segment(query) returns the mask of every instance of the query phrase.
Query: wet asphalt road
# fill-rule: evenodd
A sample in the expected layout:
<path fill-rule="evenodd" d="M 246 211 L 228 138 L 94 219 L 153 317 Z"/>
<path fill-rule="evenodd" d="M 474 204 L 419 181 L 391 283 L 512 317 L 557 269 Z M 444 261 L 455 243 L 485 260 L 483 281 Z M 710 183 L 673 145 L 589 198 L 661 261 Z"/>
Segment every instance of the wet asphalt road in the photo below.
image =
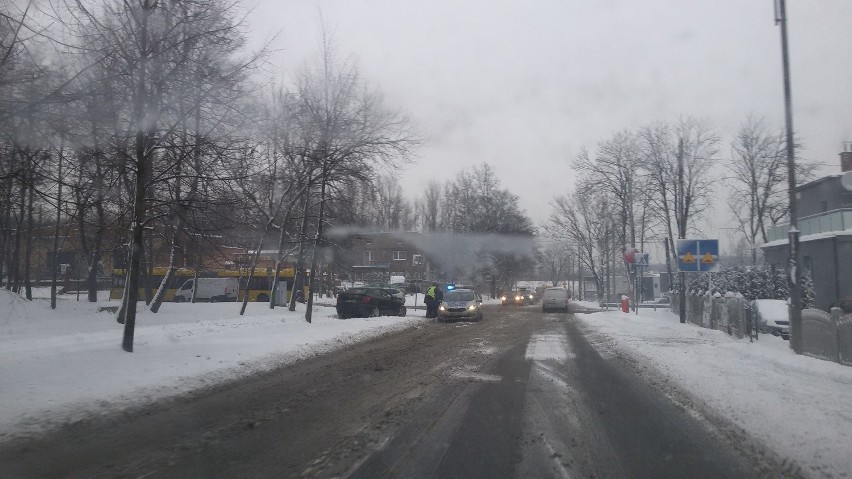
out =
<path fill-rule="evenodd" d="M 608 348 L 602 338 L 588 337 L 573 314 L 542 313 L 539 306 L 517 307 L 487 307 L 482 323 L 425 324 L 236 382 L 218 386 L 115 416 L 94 418 L 37 438 L 0 444 L 0 477 L 483 477 L 632 477 L 641 478 L 796 477 L 777 465 L 770 454 L 748 438 L 728 433 L 725 425 L 707 418 L 676 392 Z"/>

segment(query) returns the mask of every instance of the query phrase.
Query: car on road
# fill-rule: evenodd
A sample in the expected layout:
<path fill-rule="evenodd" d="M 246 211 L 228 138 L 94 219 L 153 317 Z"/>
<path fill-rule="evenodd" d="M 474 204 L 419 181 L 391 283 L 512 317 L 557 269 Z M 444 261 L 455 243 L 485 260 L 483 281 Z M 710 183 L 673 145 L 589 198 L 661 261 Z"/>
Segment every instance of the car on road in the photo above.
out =
<path fill-rule="evenodd" d="M 523 298 L 525 304 L 531 304 L 535 303 L 538 299 L 535 291 L 529 288 L 523 287 L 519 288 L 519 292 Z"/>
<path fill-rule="evenodd" d="M 519 291 L 512 291 L 507 294 L 503 294 L 501 297 L 501 305 L 522 305 L 526 304 L 524 297 Z"/>
<path fill-rule="evenodd" d="M 552 311 L 562 311 L 567 312 L 569 305 L 569 293 L 567 288 L 559 287 L 549 287 L 544 290 L 542 297 L 542 311 L 545 313 Z"/>
<path fill-rule="evenodd" d="M 358 287 L 349 289 L 338 294 L 336 306 L 338 317 L 344 319 L 351 317 L 403 316 L 407 313 L 404 300 L 384 288 L 368 287 Z"/>
<path fill-rule="evenodd" d="M 789 312 L 787 302 L 783 300 L 769 299 L 758 299 L 751 302 L 752 308 L 755 315 L 756 323 L 760 332 L 766 334 L 771 334 L 775 336 L 780 336 L 782 339 L 789 340 L 790 336 L 789 321 Z"/>
<path fill-rule="evenodd" d="M 476 321 L 480 321 L 483 317 L 481 308 L 482 304 L 482 299 L 479 293 L 471 289 L 453 289 L 445 293 L 442 303 L 438 306 L 438 314 L 437 321 L 440 322 L 462 319 L 470 319 Z"/>

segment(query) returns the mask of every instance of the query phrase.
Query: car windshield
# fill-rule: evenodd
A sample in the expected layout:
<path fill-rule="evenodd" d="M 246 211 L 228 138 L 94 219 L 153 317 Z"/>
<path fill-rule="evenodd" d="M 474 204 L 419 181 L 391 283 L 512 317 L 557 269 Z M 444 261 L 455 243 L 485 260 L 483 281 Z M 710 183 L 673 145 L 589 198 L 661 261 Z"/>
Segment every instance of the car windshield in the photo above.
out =
<path fill-rule="evenodd" d="M 345 293 L 356 294 L 374 294 L 375 290 L 371 288 L 361 287 L 357 287 L 355 288 L 351 288 L 345 291 Z"/>
<path fill-rule="evenodd" d="M 0 13 L 0 478 L 59 477 L 475 477 L 746 477 L 852 478 L 852 59 L 852 0 L 4 0 Z"/>
<path fill-rule="evenodd" d="M 449 291 L 444 296 L 444 301 L 472 301 L 476 298 L 474 292 L 470 291 Z"/>

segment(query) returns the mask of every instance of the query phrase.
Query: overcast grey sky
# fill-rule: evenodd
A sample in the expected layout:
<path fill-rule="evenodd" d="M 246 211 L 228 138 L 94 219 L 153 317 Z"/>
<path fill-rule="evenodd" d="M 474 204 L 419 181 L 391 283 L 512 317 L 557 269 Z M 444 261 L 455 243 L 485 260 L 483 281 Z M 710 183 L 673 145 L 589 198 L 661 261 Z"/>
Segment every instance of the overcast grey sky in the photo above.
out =
<path fill-rule="evenodd" d="M 286 77 L 317 52 L 321 13 L 336 37 L 341 55 L 354 55 L 365 78 L 384 92 L 389 105 L 403 108 L 415 121 L 427 141 L 418 152 L 419 162 L 403 171 L 400 181 L 410 198 L 421 195 L 427 180 L 453 178 L 462 167 L 488 162 L 493 165 L 504 186 L 520 197 L 522 206 L 538 224 L 549 216 L 552 197 L 568 192 L 576 177 L 569 165 L 583 147 L 593 151 L 597 143 L 622 130 L 635 130 L 650 122 L 688 116 L 705 118 L 723 139 L 719 157 L 728 158 L 731 138 L 747 115 L 765 116 L 769 123 L 781 129 L 784 120 L 779 27 L 775 26 L 772 0 L 245 0 L 252 12 L 247 19 L 255 42 L 278 32 L 273 63 Z M 837 173 L 842 142 L 852 139 L 852 0 L 787 0 L 788 7 L 795 131 L 806 147 L 804 158 L 829 164 L 821 173 Z M 717 217 L 729 217 L 721 200 Z"/>

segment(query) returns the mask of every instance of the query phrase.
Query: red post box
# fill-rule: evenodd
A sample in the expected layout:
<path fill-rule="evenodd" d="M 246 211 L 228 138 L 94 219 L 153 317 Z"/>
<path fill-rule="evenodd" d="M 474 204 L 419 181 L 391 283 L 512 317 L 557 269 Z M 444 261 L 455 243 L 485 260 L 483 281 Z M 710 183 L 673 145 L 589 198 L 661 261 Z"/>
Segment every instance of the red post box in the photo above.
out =
<path fill-rule="evenodd" d="M 621 308 L 624 313 L 628 313 L 629 311 L 629 298 L 625 295 L 624 294 L 621 298 Z"/>

